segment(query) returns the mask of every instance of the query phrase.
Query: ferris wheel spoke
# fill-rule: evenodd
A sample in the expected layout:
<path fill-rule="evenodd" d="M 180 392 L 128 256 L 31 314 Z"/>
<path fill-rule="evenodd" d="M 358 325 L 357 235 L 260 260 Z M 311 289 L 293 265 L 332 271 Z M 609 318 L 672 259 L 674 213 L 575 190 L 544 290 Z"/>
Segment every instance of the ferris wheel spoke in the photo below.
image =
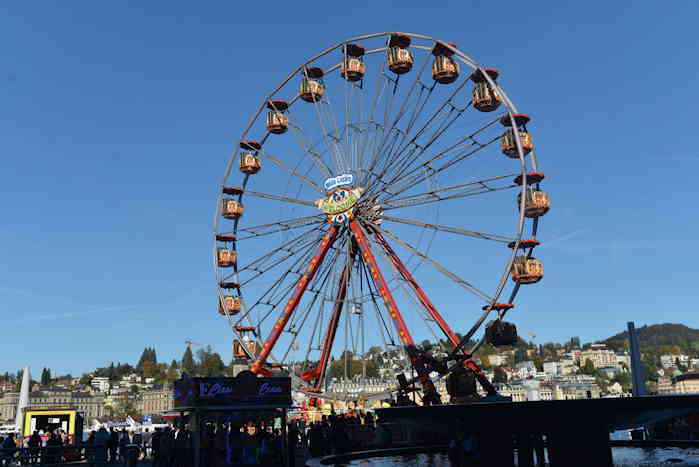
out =
<path fill-rule="evenodd" d="M 317 255 L 313 257 L 308 267 L 307 273 L 302 276 L 297 286 L 297 288 L 289 299 L 282 314 L 267 338 L 261 352 L 251 366 L 251 370 L 255 373 L 267 373 L 263 367 L 281 333 L 297 306 L 303 295 L 309 283 L 313 278 L 317 272 L 331 246 L 336 241 L 338 230 L 336 226 L 331 226 L 329 230 L 325 233 L 319 246 Z"/>
<path fill-rule="evenodd" d="M 270 160 L 276 165 L 286 171 L 293 176 L 299 179 L 306 185 L 322 194 L 325 193 L 323 189 L 309 178 L 302 174 L 291 168 L 286 164 L 278 158 L 271 154 L 261 149 L 257 152 Z"/>
<path fill-rule="evenodd" d="M 325 92 L 322 98 L 313 100 L 313 106 L 316 111 L 317 118 L 320 128 L 329 150 L 335 158 L 336 170 L 341 171 L 346 170 L 347 166 L 347 162 L 340 146 L 341 138 L 340 133 L 331 105 L 328 95 Z M 307 80 L 309 75 L 305 69 L 304 74 Z"/>
<path fill-rule="evenodd" d="M 315 224 L 322 224 L 324 220 L 323 215 L 315 215 L 302 217 L 286 219 L 271 223 L 241 228 L 231 231 L 224 231 L 220 234 L 238 234 L 235 239 L 238 241 L 246 239 L 259 237 L 282 231 L 291 230 Z M 241 234 L 250 234 L 246 236 L 241 236 Z"/>
<path fill-rule="evenodd" d="M 312 239 L 308 244 L 303 251 L 296 255 L 296 258 L 291 266 L 278 277 L 259 297 L 252 306 L 248 307 L 245 314 L 238 319 L 240 323 L 251 314 L 257 307 L 265 305 L 270 307 L 269 313 L 257 319 L 257 327 L 260 328 L 262 324 L 273 311 L 278 307 L 282 300 L 289 295 L 296 285 L 298 278 L 302 276 L 303 272 L 311 258 L 318 239 Z M 291 282 L 284 287 L 284 283 L 291 276 Z"/>
<path fill-rule="evenodd" d="M 434 326 L 437 326 L 448 340 L 455 346 L 458 344 L 458 338 L 435 307 L 422 288 L 421 288 L 395 252 L 377 230 L 375 231 L 372 240 L 378 246 L 378 250 L 385 262 L 395 273 L 395 277 L 404 293 L 412 302 L 419 315 L 434 338 L 435 342 L 439 342 L 439 338 L 434 330 Z"/>
<path fill-rule="evenodd" d="M 405 128 L 400 130 L 402 137 L 401 141 L 396 141 L 393 146 L 383 151 L 385 155 L 383 167 L 380 173 L 383 175 L 392 165 L 395 160 L 396 155 L 400 153 L 401 145 L 406 142 L 419 115 L 429 100 L 436 84 L 429 87 L 420 82 L 421 83 L 419 94 L 415 100 L 412 113 Z M 394 151 L 396 144 L 399 148 Z M 425 96 L 422 95 L 426 92 Z"/>
<path fill-rule="evenodd" d="M 377 301 L 378 294 L 371 279 L 369 269 L 360 256 L 358 259 L 362 283 L 367 285 L 369 300 L 375 313 L 376 323 L 379 329 L 381 338 L 384 345 L 384 349 L 388 349 L 390 345 L 395 346 L 396 341 L 391 333 L 391 329 L 386 322 L 381 313 L 381 309 Z"/>
<path fill-rule="evenodd" d="M 308 292 L 314 293 L 314 297 L 321 297 L 325 300 L 334 281 L 330 280 L 336 268 L 343 251 L 344 244 L 346 243 L 346 237 L 340 237 L 331 248 L 330 257 L 326 259 L 320 267 L 318 272 L 308 286 Z M 302 319 L 302 315 L 296 314 L 292 318 L 286 331 L 294 331 L 298 326 L 298 321 Z M 310 305 L 306 312 L 310 312 Z"/>
<path fill-rule="evenodd" d="M 223 187 L 224 194 L 234 194 L 236 195 L 241 194 L 278 201 L 303 205 L 311 207 L 315 207 L 314 203 L 310 201 L 298 199 L 290 197 L 266 193 L 261 192 L 239 187 L 229 187 Z"/>
<path fill-rule="evenodd" d="M 491 302 L 492 298 L 474 286 L 423 253 L 416 248 L 401 239 L 392 233 L 380 227 L 374 223 L 368 222 L 372 229 L 380 233 L 385 236 L 389 237 L 416 256 L 432 266 L 439 272 L 453 281 L 466 290 L 487 302 Z"/>
<path fill-rule="evenodd" d="M 468 107 L 468 105 L 462 109 L 458 109 L 451 104 L 451 108 L 444 118 L 434 130 L 434 132 L 425 144 L 417 144 L 413 139 L 407 147 L 412 146 L 411 151 L 404 156 L 402 160 L 397 157 L 405 150 L 401 149 L 394 159 L 395 167 L 387 171 L 385 175 L 390 177 L 388 182 L 384 182 L 383 177 L 378 181 L 389 187 L 393 185 L 402 178 L 404 171 L 408 170 L 463 114 Z"/>
<path fill-rule="evenodd" d="M 380 143 L 375 145 L 375 149 L 372 159 L 372 164 L 368 167 L 369 173 L 374 172 L 381 159 L 381 155 L 384 154 L 384 149 L 387 138 L 392 132 L 402 118 L 415 90 L 419 87 L 421 89 L 426 86 L 421 82 L 422 75 L 429 64 L 429 55 L 426 55 L 417 73 L 415 73 L 415 78 L 400 107 L 389 126 L 390 113 L 393 103 L 393 99 L 387 99 L 384 109 L 384 120 L 383 124 L 384 132 L 384 136 Z M 400 78 L 396 78 L 398 81 Z M 396 94 L 394 92 L 392 96 Z M 397 88 L 397 80 L 396 85 Z"/>
<path fill-rule="evenodd" d="M 316 242 L 310 242 L 306 248 L 298 254 L 292 264 L 280 275 L 279 279 L 275 280 L 269 288 L 262 293 L 253 306 L 264 305 L 270 307 L 270 312 L 273 312 L 295 287 L 299 277 L 303 276 L 303 271 L 306 265 L 312 256 Z M 267 319 L 267 314 L 257 318 L 260 325 Z"/>
<path fill-rule="evenodd" d="M 516 240 L 516 238 L 497 234 L 481 232 L 460 228 L 424 222 L 415 220 L 382 215 L 381 218 L 386 221 L 395 222 L 418 227 L 430 230 L 442 231 L 467 236 L 504 243 L 509 243 Z"/>
<path fill-rule="evenodd" d="M 312 221 L 305 222 L 301 224 L 280 224 L 280 226 L 276 228 L 266 230 L 264 233 L 257 233 L 246 236 L 242 236 L 236 239 L 239 241 L 255 238 L 258 238 L 276 233 L 288 231 L 307 226 L 319 223 L 319 220 L 310 220 Z"/>
<path fill-rule="evenodd" d="M 307 230 L 290 240 L 251 261 L 237 271 L 239 273 L 249 270 L 254 270 L 256 266 L 263 264 L 267 260 L 272 258 L 280 252 L 285 252 L 292 255 L 296 253 L 300 245 L 304 245 L 315 240 L 311 234 L 317 231 L 321 231 L 321 227 L 314 227 L 314 228 Z"/>
<path fill-rule="evenodd" d="M 356 250 L 352 247 L 353 253 L 348 254 L 348 262 L 344 265 L 342 273 L 337 285 L 337 289 L 328 325 L 323 342 L 322 352 L 318 364 L 315 369 L 308 372 L 302 376 L 302 379 L 312 384 L 313 388 L 318 390 L 322 387 L 325 377 L 329 360 L 336 334 L 340 321 L 340 317 L 344 306 L 350 279 L 350 272 L 352 268 Z"/>
<path fill-rule="evenodd" d="M 499 136 L 497 136 L 483 143 L 474 139 L 465 152 L 461 152 L 455 155 L 447 162 L 436 168 L 428 162 L 421 164 L 412 171 L 411 175 L 405 177 L 405 182 L 401 182 L 400 188 L 394 190 L 392 187 L 392 191 L 397 194 L 410 188 L 409 184 L 417 184 L 442 172 L 476 154 L 493 143 L 499 140 Z"/>
<path fill-rule="evenodd" d="M 293 318 L 285 331 L 293 336 L 293 337 L 284 355 L 283 360 L 286 360 L 292 348 L 294 343 L 298 337 L 301 329 L 305 324 L 309 317 L 319 298 L 323 296 L 324 291 L 328 288 L 332 281 L 327 281 L 330 277 L 340 249 L 334 255 L 330 262 L 330 266 L 323 270 L 314 278 L 314 282 L 309 287 L 309 291 L 313 293 L 312 298 L 306 306 L 303 313 L 296 315 L 298 319 Z"/>
<path fill-rule="evenodd" d="M 485 142 L 481 142 L 475 138 L 498 121 L 494 120 L 470 134 L 461 138 L 455 143 L 419 164 L 414 165 L 424 154 L 428 147 L 420 148 L 411 158 L 410 162 L 394 175 L 393 179 L 386 181 L 381 191 L 390 191 L 397 194 L 447 169 L 472 156 L 493 143 L 499 140 L 499 135 Z M 441 166 L 433 167 L 434 163 L 446 157 L 452 157 L 449 161 Z"/>
<path fill-rule="evenodd" d="M 515 188 L 517 185 L 512 183 L 500 186 L 494 186 L 492 182 L 508 178 L 518 174 L 514 173 L 452 186 L 428 191 L 400 198 L 389 197 L 385 199 L 379 199 L 378 202 L 382 211 L 416 206 L 453 199 L 472 196 L 480 194 Z"/>
<path fill-rule="evenodd" d="M 453 109 L 457 109 L 454 99 L 459 92 L 463 89 L 467 81 L 462 81 L 452 92 L 448 98 L 441 104 L 425 122 L 421 128 L 415 132 L 414 136 L 402 146 L 396 154 L 397 157 L 399 155 L 404 151 L 412 144 L 416 143 L 417 139 L 427 132 L 434 124 L 437 118 L 444 109 L 450 107 Z M 460 111 L 462 112 L 471 105 L 469 104 Z"/>
<path fill-rule="evenodd" d="M 332 176 L 332 171 L 324 161 L 323 158 L 323 154 L 328 150 L 320 152 L 317 147 L 322 141 L 314 144 L 310 143 L 309 139 L 306 135 L 303 127 L 294 123 L 290 118 L 289 126 L 292 130 L 292 133 L 299 146 L 304 153 L 308 154 L 312 162 L 322 175 L 327 178 Z"/>
<path fill-rule="evenodd" d="M 429 377 L 430 370 L 425 365 L 411 349 L 415 350 L 416 346 L 399 308 L 389 288 L 372 252 L 371 244 L 364 229 L 356 220 L 351 220 L 349 225 L 363 259 L 368 263 L 372 273 L 372 277 L 381 296 L 411 363 L 417 372 L 423 391 L 423 404 L 441 404 L 440 397 Z"/>
<path fill-rule="evenodd" d="M 367 121 L 367 128 L 368 132 L 366 136 L 362 148 L 363 162 L 361 169 L 362 173 L 361 184 L 365 185 L 372 167 L 376 164 L 379 156 L 376 146 L 379 141 L 378 133 L 381 128 L 382 134 L 385 127 L 377 120 L 381 117 L 376 115 L 382 96 L 386 95 L 385 100 L 393 100 L 395 93 L 388 94 L 388 88 L 394 80 L 387 75 L 383 66 L 380 75 L 381 84 L 376 86 L 373 100 Z M 371 156 L 368 160 L 364 161 L 364 154 L 370 154 Z M 388 117 L 385 115 L 383 120 L 386 121 Z M 372 133 L 371 129 L 375 130 Z"/>
<path fill-rule="evenodd" d="M 245 280 L 241 281 L 241 286 L 245 286 L 268 272 L 273 270 L 278 266 L 299 253 L 306 249 L 311 249 L 315 242 L 316 241 L 309 241 L 294 249 L 289 249 L 285 255 L 276 259 L 270 263 L 255 267 L 256 268 L 248 268 L 253 274 Z"/>

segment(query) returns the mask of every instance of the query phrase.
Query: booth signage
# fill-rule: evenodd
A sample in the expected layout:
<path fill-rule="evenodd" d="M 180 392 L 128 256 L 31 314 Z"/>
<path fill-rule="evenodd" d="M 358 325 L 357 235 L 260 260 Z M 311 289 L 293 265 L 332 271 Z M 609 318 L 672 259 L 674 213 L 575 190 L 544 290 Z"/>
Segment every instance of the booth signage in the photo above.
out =
<path fill-rule="evenodd" d="M 243 372 L 236 377 L 184 377 L 174 383 L 174 396 L 175 408 L 186 407 L 217 406 L 256 406 L 261 405 L 273 407 L 285 407 L 291 405 L 291 379 L 287 377 L 278 377 L 260 378 L 249 372 Z"/>

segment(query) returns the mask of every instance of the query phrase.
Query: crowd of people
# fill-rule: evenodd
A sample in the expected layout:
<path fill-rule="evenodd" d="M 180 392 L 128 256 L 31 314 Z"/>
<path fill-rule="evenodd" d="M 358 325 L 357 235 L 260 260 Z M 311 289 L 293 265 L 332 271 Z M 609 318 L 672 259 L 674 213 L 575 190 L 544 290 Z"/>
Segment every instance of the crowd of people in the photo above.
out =
<path fill-rule="evenodd" d="M 302 465 L 301 459 L 336 454 L 342 454 L 353 450 L 392 447 L 393 433 L 389 425 L 376 421 L 372 413 L 355 411 L 344 415 L 331 414 L 322 416 L 318 421 L 308 422 L 303 418 L 298 418 L 288 423 L 285 438 L 279 425 L 274 423 L 274 419 L 253 421 L 224 421 L 216 419 L 205 421 L 199 431 L 199 465 L 203 467 L 246 466 L 283 466 L 285 461 L 291 466 Z M 86 440 L 81 446 L 88 463 L 101 464 L 136 465 L 138 460 L 147 461 L 154 467 L 190 467 L 194 465 L 194 436 L 185 423 L 180 421 L 173 426 L 138 432 L 129 429 L 103 428 L 89 432 Z M 16 450 L 22 448 L 70 447 L 69 439 L 64 431 L 57 429 L 46 433 L 35 431 L 31 437 L 20 440 L 12 434 L 0 442 L 1 448 Z M 11 464 L 9 457 L 0 459 L 0 465 L 26 465 L 48 460 L 60 463 L 60 459 L 49 459 L 51 450 L 36 449 L 37 454 L 32 457 L 28 453 L 20 462 L 15 455 Z"/>
<path fill-rule="evenodd" d="M 61 429 L 47 429 L 46 431 L 42 430 L 36 430 L 27 438 L 18 437 L 15 433 L 9 433 L 4 438 L 0 435 L 0 466 L 19 465 L 27 465 L 43 463 L 60 463 L 64 458 L 63 446 L 67 446 L 70 440 L 69 437 L 65 431 Z"/>

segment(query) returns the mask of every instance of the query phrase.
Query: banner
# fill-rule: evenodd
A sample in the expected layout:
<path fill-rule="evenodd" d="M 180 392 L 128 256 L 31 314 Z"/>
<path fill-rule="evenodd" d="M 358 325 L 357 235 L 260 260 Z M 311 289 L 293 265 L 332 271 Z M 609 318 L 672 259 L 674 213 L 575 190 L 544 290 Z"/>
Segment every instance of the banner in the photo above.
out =
<path fill-rule="evenodd" d="M 280 377 L 258 378 L 255 374 L 245 370 L 236 377 L 198 377 L 190 378 L 185 375 L 174 383 L 174 407 L 234 406 L 244 408 L 248 406 L 286 407 L 292 406 L 291 389 L 291 379 L 287 377 Z"/>

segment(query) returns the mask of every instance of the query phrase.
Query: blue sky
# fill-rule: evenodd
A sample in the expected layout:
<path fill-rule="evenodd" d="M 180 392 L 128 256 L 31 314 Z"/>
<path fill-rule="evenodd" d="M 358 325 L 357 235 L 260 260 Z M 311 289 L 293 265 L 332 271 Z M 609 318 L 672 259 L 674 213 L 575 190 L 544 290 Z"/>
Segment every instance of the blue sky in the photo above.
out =
<path fill-rule="evenodd" d="M 226 163 L 245 124 L 268 91 L 302 61 L 335 42 L 366 33 L 395 30 L 421 33 L 458 43 L 462 50 L 483 64 L 501 69 L 501 83 L 519 109 L 532 115 L 538 155 L 555 206 L 542 223 L 538 255 L 546 264 L 545 280 L 521 294 L 512 317 L 524 335 L 534 332 L 538 343 L 579 335 L 586 342 L 620 332 L 629 319 L 641 325 L 674 321 L 699 328 L 695 310 L 695 239 L 699 233 L 695 204 L 699 155 L 692 109 L 698 100 L 695 25 L 699 7 L 695 2 L 539 2 L 355 2 L 349 3 L 237 2 L 186 3 L 4 2 L 0 7 L 0 149 L 0 168 L 3 222 L 0 226 L 0 315 L 2 319 L 0 371 L 13 371 L 26 364 L 76 374 L 112 361 L 135 362 L 145 346 L 155 346 L 161 359 L 181 358 L 185 338 L 209 345 L 229 359 L 231 332 L 215 312 L 216 294 L 210 257 L 212 221 L 219 183 Z M 455 323 L 457 329 L 471 322 Z"/>

